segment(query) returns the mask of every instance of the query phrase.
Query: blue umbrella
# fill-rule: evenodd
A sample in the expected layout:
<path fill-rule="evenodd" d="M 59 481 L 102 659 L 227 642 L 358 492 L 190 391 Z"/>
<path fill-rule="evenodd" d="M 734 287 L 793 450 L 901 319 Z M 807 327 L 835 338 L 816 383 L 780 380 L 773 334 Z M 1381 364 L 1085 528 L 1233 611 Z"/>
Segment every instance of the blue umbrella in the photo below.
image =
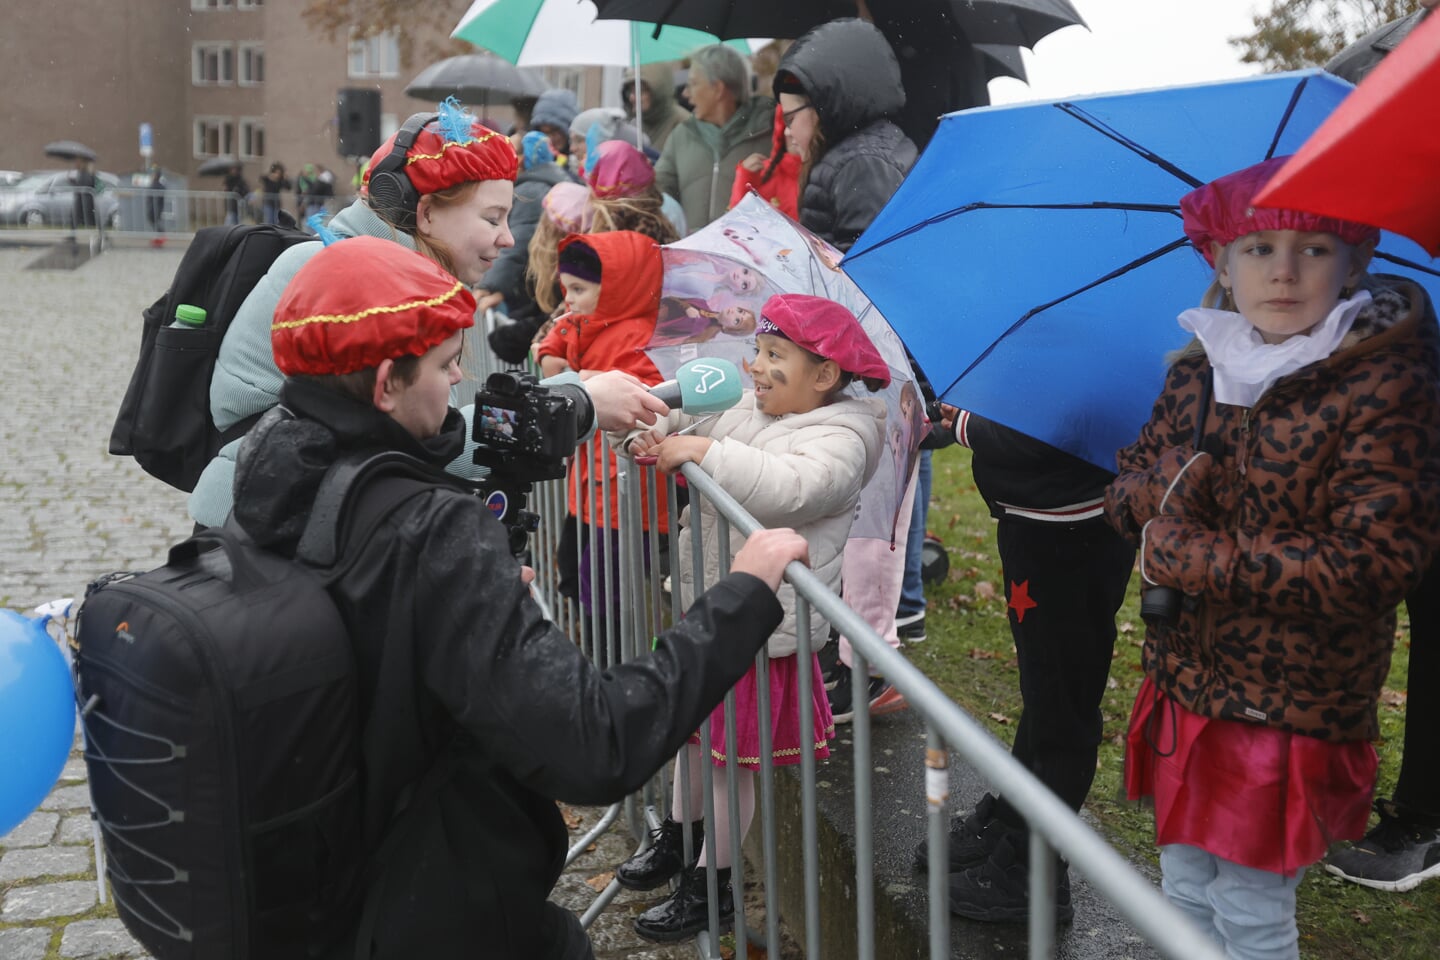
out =
<path fill-rule="evenodd" d="M 1214 273 L 1183 235 L 1177 200 L 1196 186 L 1271 156 L 1294 153 L 1353 87 L 1319 70 L 1054 102 L 974 109 L 947 115 L 908 178 L 845 258 L 843 267 L 907 343 L 940 397 L 1111 470 L 1118 449 L 1135 441 L 1164 382 L 1164 355 L 1189 341 L 1174 319 L 1198 302 Z M 1421 247 L 1397 235 L 1385 234 L 1371 272 L 1405 273 L 1440 295 L 1440 273 Z"/>

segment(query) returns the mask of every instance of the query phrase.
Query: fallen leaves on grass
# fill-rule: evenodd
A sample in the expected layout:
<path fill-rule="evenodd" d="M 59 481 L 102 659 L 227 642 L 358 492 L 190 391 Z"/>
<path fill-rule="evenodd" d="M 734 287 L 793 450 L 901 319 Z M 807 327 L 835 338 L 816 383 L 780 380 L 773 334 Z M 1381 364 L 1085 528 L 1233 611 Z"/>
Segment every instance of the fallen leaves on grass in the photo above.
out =
<path fill-rule="evenodd" d="M 568 829 L 572 831 L 577 829 L 582 825 L 583 819 L 579 813 L 563 805 L 559 805 L 562 817 Z"/>
<path fill-rule="evenodd" d="M 1407 691 L 1398 691 L 1387 687 L 1382 689 L 1380 697 L 1380 701 L 1388 707 L 1398 711 L 1404 708 L 1406 704 L 1408 696 Z"/>
<path fill-rule="evenodd" d="M 1120 634 L 1127 635 L 1135 632 L 1136 628 L 1133 622 L 1129 621 L 1122 621 L 1117 628 Z"/>
<path fill-rule="evenodd" d="M 588 878 L 585 882 L 589 887 L 597 892 L 602 891 L 607 888 L 614 878 L 614 871 L 607 871 L 592 877 Z"/>
<path fill-rule="evenodd" d="M 972 647 L 968 655 L 971 660 L 996 660 L 1001 659 L 1002 655 L 995 652 L 976 647 Z"/>
<path fill-rule="evenodd" d="M 1011 721 L 1007 715 L 997 712 L 990 712 L 988 715 L 990 719 L 1003 725 L 1008 725 Z"/>
<path fill-rule="evenodd" d="M 1355 909 L 1350 912 L 1350 917 L 1357 923 L 1361 925 L 1369 925 L 1372 921 L 1371 916 L 1359 909 Z"/>
<path fill-rule="evenodd" d="M 995 598 L 997 592 L 995 586 L 988 581 L 979 581 L 974 588 L 974 593 L 977 599 L 987 601 Z"/>

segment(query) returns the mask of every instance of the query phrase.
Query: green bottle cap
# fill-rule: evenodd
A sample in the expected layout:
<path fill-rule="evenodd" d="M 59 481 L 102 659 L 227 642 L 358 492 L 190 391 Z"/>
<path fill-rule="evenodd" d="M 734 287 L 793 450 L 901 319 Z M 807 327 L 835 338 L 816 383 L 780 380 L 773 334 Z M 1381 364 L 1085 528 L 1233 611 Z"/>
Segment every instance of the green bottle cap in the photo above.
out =
<path fill-rule="evenodd" d="M 176 307 L 175 316 L 176 320 L 192 326 L 199 326 L 205 323 L 207 314 L 205 309 L 193 305 L 183 304 Z"/>

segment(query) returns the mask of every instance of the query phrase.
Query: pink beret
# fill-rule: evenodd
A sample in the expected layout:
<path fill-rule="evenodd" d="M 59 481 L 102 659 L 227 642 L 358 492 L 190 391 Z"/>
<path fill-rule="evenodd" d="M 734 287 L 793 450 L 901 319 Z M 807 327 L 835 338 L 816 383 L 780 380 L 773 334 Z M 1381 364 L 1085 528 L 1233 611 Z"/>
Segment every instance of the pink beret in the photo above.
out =
<path fill-rule="evenodd" d="M 1254 198 L 1289 157 L 1276 157 L 1219 178 L 1183 196 L 1180 200 L 1184 231 L 1208 262 L 1214 265 L 1212 242 L 1224 246 L 1240 237 L 1263 230 L 1290 230 L 1331 233 L 1352 245 L 1379 240 L 1379 230 L 1372 226 L 1292 209 L 1260 208 L 1252 206 Z"/>
<path fill-rule="evenodd" d="M 843 371 L 858 377 L 878 379 L 888 386 L 890 379 L 890 370 L 853 314 L 845 307 L 828 299 L 800 294 L 780 294 L 771 297 L 763 306 L 755 333 L 778 335 L 825 359 L 833 360 Z"/>

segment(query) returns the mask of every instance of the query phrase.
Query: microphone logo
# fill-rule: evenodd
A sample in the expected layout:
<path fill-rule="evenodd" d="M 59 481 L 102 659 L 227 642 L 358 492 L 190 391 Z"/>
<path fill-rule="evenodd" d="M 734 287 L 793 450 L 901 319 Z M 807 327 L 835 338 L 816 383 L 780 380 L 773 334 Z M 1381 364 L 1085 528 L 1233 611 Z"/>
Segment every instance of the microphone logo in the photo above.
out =
<path fill-rule="evenodd" d="M 723 368 L 708 364 L 696 363 L 690 367 L 691 372 L 700 376 L 693 388 L 695 393 L 702 394 L 709 393 L 712 388 L 718 387 L 726 382 L 726 374 Z"/>

